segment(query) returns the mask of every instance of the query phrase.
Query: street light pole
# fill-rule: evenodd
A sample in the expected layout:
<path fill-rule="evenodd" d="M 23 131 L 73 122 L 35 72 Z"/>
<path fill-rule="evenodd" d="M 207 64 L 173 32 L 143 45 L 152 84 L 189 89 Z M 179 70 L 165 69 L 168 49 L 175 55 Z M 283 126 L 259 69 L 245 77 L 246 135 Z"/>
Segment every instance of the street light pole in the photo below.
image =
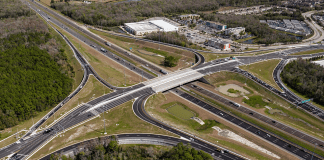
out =
<path fill-rule="evenodd" d="M 104 125 L 104 130 L 105 130 L 104 134 L 108 134 L 106 132 L 105 119 L 104 114 L 105 110 L 103 113 Z"/>
<path fill-rule="evenodd" d="M 317 143 L 314 144 L 314 149 L 311 160 L 313 159 L 314 153 L 317 146 Z"/>
<path fill-rule="evenodd" d="M 142 71 L 142 83 L 143 81 L 143 69 Z"/>
<path fill-rule="evenodd" d="M 124 64 L 124 68 L 123 69 L 124 73 L 124 77 L 125 81 L 124 86 L 126 86 L 126 82 L 125 69 L 125 61 Z"/>

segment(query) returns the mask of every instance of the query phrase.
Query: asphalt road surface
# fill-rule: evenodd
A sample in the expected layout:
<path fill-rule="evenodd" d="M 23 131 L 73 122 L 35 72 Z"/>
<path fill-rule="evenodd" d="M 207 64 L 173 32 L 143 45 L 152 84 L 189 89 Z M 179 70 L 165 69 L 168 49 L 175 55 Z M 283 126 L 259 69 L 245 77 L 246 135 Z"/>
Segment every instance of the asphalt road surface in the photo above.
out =
<path fill-rule="evenodd" d="M 68 128 L 86 120 L 103 112 L 119 105 L 137 97 L 144 97 L 154 93 L 152 88 L 143 86 L 143 84 L 139 84 L 131 87 L 120 90 L 111 94 L 100 97 L 78 108 L 62 119 L 51 127 L 53 130 L 46 134 L 40 133 L 26 137 L 17 143 L 11 145 L 2 150 L 1 149 L 0 158 L 16 152 L 15 157 L 21 160 L 31 153 L 41 145 L 54 136 L 56 132 L 61 132 L 64 128 Z M 200 58 L 198 66 L 194 67 L 193 69 L 204 75 L 209 74 L 223 70 L 230 70 L 239 65 L 251 63 L 265 59 L 282 58 L 287 56 L 281 52 L 274 53 L 252 57 L 238 57 L 239 61 L 235 61 L 225 62 L 228 60 L 216 60 L 211 62 L 205 63 L 203 57 Z M 125 66 L 127 68 L 149 79 L 153 78 L 155 77 L 136 67 L 122 58 L 117 56 L 110 52 L 101 52 L 106 56 Z M 81 40 L 87 45 L 97 45 L 97 44 L 86 38 L 43 12 L 35 8 L 39 14 L 46 17 L 55 24 Z M 299 156 L 308 159 L 309 157 L 309 152 L 305 151 L 287 143 L 289 145 L 283 145 L 282 147 Z M 91 33 L 89 33 L 60 15 L 57 15 L 67 23 L 82 31 L 90 37 L 102 43 L 105 43 L 101 39 Z M 258 134 L 265 139 L 273 143 L 280 144 L 282 140 L 276 139 L 265 132 L 256 130 L 253 134 Z M 88 74 L 96 74 L 94 70 L 88 64 L 84 64 Z M 36 3 L 40 7 L 54 14 L 58 14 L 43 6 Z M 242 127 L 246 127 L 247 122 L 236 123 Z M 80 54 L 79 61 L 84 61 L 80 63 L 86 63 L 86 61 Z M 255 131 L 255 126 L 247 128 L 251 132 Z M 179 134 L 185 134 L 174 129 L 173 130 Z M 236 117 L 232 122 L 237 122 L 239 121 Z M 229 155 L 218 155 L 225 157 L 232 157 Z M 174 87 L 181 84 L 170 84 Z M 227 114 L 229 116 L 223 116 L 226 117 L 232 118 L 231 115 Z M 192 139 L 196 142 L 201 140 L 197 139 Z M 223 113 L 217 112 L 217 114 L 224 115 Z M 66 100 L 71 99 L 70 95 Z M 128 53 L 124 53 L 124 55 L 128 55 Z M 150 119 L 146 119 L 147 122 Z"/>
<path fill-rule="evenodd" d="M 186 87 L 187 87 L 198 92 L 203 94 L 215 100 L 233 108 L 241 112 L 246 114 L 246 115 L 256 119 L 256 120 L 261 121 L 270 125 L 273 127 L 283 131 L 293 136 L 296 138 L 304 140 L 305 142 L 314 144 L 317 143 L 322 149 L 324 144 L 324 142 L 323 141 L 319 139 L 309 135 L 294 128 L 286 125 L 266 116 L 259 113 L 241 105 L 237 106 L 234 102 L 219 95 L 215 93 L 201 87 L 199 87 L 193 84 L 187 84 Z"/>
<path fill-rule="evenodd" d="M 138 140 L 133 142 L 139 142 L 137 141 L 147 142 L 142 144 L 156 144 L 157 141 L 160 145 L 174 146 L 181 142 L 184 144 L 189 144 L 194 148 L 199 150 L 206 149 L 204 150 L 209 150 L 209 148 L 200 145 L 187 140 L 177 138 L 168 136 L 151 134 L 138 134 L 136 133 L 132 134 L 124 134 L 114 135 L 117 137 L 117 141 L 127 141 Z M 51 155 L 56 153 L 59 154 L 63 153 L 64 154 L 70 152 L 76 152 L 84 150 L 85 145 L 88 141 L 92 141 L 91 140 L 85 141 L 84 141 L 64 148 L 56 151 L 40 159 L 43 160 L 49 160 Z M 102 137 L 100 138 L 104 138 L 106 137 Z"/>
<path fill-rule="evenodd" d="M 227 112 L 225 112 L 207 103 L 202 100 L 195 97 L 179 90 L 174 90 L 176 94 L 177 94 L 183 98 L 199 106 L 215 115 L 224 119 L 241 128 L 246 130 L 262 139 L 271 143 L 297 156 L 303 159 L 310 160 L 319 160 L 323 158 L 318 155 L 314 155 L 313 159 L 312 157 L 312 151 L 309 151 L 303 148 L 276 135 L 251 123 L 239 118 L 232 114 Z"/>
<path fill-rule="evenodd" d="M 197 148 L 217 157 L 225 160 L 244 159 L 230 152 L 226 153 L 217 152 L 216 150 L 220 148 L 210 144 L 196 137 L 183 132 L 183 131 L 176 129 L 173 127 L 163 123 L 155 119 L 148 114 L 146 112 L 144 108 L 144 101 L 151 95 L 149 94 L 145 94 L 147 95 L 143 95 L 136 100 L 133 105 L 133 110 L 136 116 L 137 116 L 141 119 L 158 127 L 166 130 L 173 133 L 185 138 L 189 140 L 191 140 L 191 145 L 193 146 L 197 146 Z"/>

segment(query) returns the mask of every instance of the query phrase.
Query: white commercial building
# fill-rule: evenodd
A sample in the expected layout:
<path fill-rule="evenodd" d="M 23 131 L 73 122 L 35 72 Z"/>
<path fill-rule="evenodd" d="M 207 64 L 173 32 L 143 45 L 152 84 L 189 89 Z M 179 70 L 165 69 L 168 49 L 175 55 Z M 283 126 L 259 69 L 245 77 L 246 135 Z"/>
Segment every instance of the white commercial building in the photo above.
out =
<path fill-rule="evenodd" d="M 220 39 L 213 38 L 213 39 L 208 40 L 208 45 L 212 47 L 215 47 L 222 50 L 230 50 L 230 43 L 222 40 Z"/>
<path fill-rule="evenodd" d="M 139 36 L 141 36 L 148 33 L 161 31 L 166 32 L 178 31 L 178 27 L 167 22 L 163 20 L 154 20 L 150 21 L 142 22 L 131 23 L 127 23 L 123 24 L 125 25 L 126 32 L 127 31 L 132 34 Z"/>

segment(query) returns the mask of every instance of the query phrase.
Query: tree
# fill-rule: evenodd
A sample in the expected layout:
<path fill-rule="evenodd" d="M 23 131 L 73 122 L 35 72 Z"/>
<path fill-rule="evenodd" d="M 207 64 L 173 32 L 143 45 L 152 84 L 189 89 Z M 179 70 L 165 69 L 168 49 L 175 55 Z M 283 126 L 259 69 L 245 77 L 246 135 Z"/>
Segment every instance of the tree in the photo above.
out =
<path fill-rule="evenodd" d="M 118 145 L 117 141 L 114 140 L 112 141 L 108 144 L 108 150 L 112 152 L 113 151 L 117 151 L 118 147 Z"/>
<path fill-rule="evenodd" d="M 175 67 L 177 65 L 177 61 L 178 61 L 175 57 L 171 56 L 166 56 L 164 60 L 164 66 L 169 67 Z"/>
<path fill-rule="evenodd" d="M 52 1 L 49 3 L 54 3 L 54 0 L 50 0 Z"/>

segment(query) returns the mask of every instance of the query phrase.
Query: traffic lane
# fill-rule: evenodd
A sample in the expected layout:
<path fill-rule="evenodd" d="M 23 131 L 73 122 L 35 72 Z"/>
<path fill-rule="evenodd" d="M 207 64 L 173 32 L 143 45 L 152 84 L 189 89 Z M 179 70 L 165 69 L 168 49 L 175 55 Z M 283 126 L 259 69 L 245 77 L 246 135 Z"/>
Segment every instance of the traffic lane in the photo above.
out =
<path fill-rule="evenodd" d="M 126 52 L 120 48 L 113 45 L 111 45 L 108 47 L 112 48 L 123 55 L 132 59 L 154 70 L 158 72 L 160 72 L 162 68 L 156 67 L 157 66 L 147 64 L 147 62 L 138 57 L 134 56 L 134 55 L 127 52 Z M 77 25 L 68 21 L 64 18 L 60 19 L 64 21 L 76 29 L 80 30 L 88 36 L 98 41 L 99 42 L 104 44 L 106 41 L 94 35 L 90 31 L 82 29 Z M 101 51 L 100 49 L 95 46 L 99 45 L 91 41 L 75 32 L 76 33 L 72 33 L 72 34 L 85 42 L 89 45 L 95 48 L 99 51 Z M 64 27 L 64 25 L 59 22 L 55 20 L 55 23 L 59 25 L 62 28 L 66 30 L 67 31 L 73 32 L 74 31 L 68 28 L 69 27 Z M 149 74 L 145 76 L 149 78 L 151 78 L 148 76 L 153 76 Z M 53 14 L 57 16 L 56 13 L 51 13 Z M 108 51 L 110 54 L 114 54 L 112 53 Z M 48 9 L 47 11 L 49 11 Z M 45 12 L 44 14 L 46 14 Z M 52 17 L 51 19 L 53 19 Z M 62 27 L 61 26 L 62 24 Z"/>
<path fill-rule="evenodd" d="M 198 149 L 198 145 L 194 144 L 192 144 L 189 142 L 185 140 L 173 137 L 161 135 L 151 134 L 147 134 L 136 133 L 132 134 L 121 134 L 115 135 L 117 139 L 117 141 L 121 140 L 142 139 L 151 139 L 155 141 L 167 142 L 171 142 L 168 144 L 172 145 L 176 145 L 181 142 L 184 144 L 189 144 L 193 147 Z M 89 140 L 74 144 L 64 148 L 56 151 L 40 159 L 43 160 L 49 160 L 51 155 L 56 153 L 58 154 L 67 152 L 82 149 L 84 148 L 86 143 L 91 141 L 94 139 Z M 106 137 L 100 137 L 103 138 L 107 138 L 108 136 Z"/>
<path fill-rule="evenodd" d="M 192 142 L 196 143 L 200 145 L 200 147 L 206 147 L 210 150 L 206 153 L 215 153 L 213 154 L 217 157 L 221 157 L 224 159 L 243 159 L 240 157 L 238 157 L 229 153 L 225 154 L 220 153 L 214 151 L 218 149 L 216 147 L 204 142 L 200 140 L 195 137 L 192 137 L 175 129 L 172 128 L 174 127 L 165 124 L 155 119 L 145 112 L 144 105 L 143 101 L 150 95 L 143 95 L 143 96 L 139 98 L 134 102 L 133 106 L 133 110 L 136 115 L 143 120 L 166 130 L 173 133 L 185 138 L 189 139 Z"/>
<path fill-rule="evenodd" d="M 239 107 L 233 102 L 217 94 L 207 90 L 201 87 L 199 87 L 193 84 L 187 84 L 186 87 L 190 88 L 205 95 L 206 95 L 211 98 L 237 110 L 244 113 L 249 116 L 255 118 L 264 122 L 274 127 L 284 131 L 287 133 L 292 135 L 298 138 L 302 139 L 308 143 L 309 142 L 315 142 L 319 145 L 323 145 L 323 141 L 317 139 L 296 129 L 276 121 L 277 120 L 272 119 L 261 114 L 250 109 L 240 105 Z"/>
<path fill-rule="evenodd" d="M 240 73 L 249 78 L 253 80 L 262 86 L 266 88 L 285 99 L 289 102 L 293 104 L 297 102 L 299 101 L 295 99 L 288 95 L 287 96 L 287 92 L 280 92 L 264 82 L 263 82 L 254 76 L 249 73 L 245 71 L 241 71 L 240 69 L 236 68 L 235 71 L 236 72 Z M 315 143 L 319 144 L 319 146 L 323 148 L 323 142 L 315 138 L 305 134 L 305 139 L 307 139 L 307 142 Z M 297 131 L 295 132 L 288 129 L 288 132 L 294 134 L 298 135 L 302 132 Z M 278 66 L 280 67 L 283 62 L 284 61 L 280 62 Z M 307 110 L 308 109 L 304 110 L 307 111 Z M 277 75 L 276 73 L 275 75 Z M 308 141 L 309 140 L 311 141 Z"/>
<path fill-rule="evenodd" d="M 312 152 L 305 152 L 304 149 L 298 149 L 301 147 L 297 147 L 293 144 L 272 133 L 247 122 L 246 121 L 232 115 L 214 107 L 190 95 L 181 91 L 180 91 L 178 92 L 180 96 L 199 106 L 218 116 L 223 118 L 228 121 L 240 127 L 261 138 L 282 148 L 285 149 L 293 154 L 303 158 L 307 157 L 312 154 L 310 153 Z M 289 144 L 293 146 L 288 149 L 284 148 L 281 144 Z M 313 159 L 321 159 L 316 156 L 315 155 Z M 307 158 L 305 159 L 309 159 L 311 158 Z"/>
<path fill-rule="evenodd" d="M 79 39 L 88 45 L 91 46 L 98 51 L 113 60 L 131 70 L 136 72 L 137 74 L 142 75 L 146 78 L 149 79 L 154 78 L 154 76 L 140 69 L 129 62 L 116 55 L 111 52 L 108 51 L 106 52 L 101 51 L 100 48 L 102 48 L 102 46 L 98 47 L 95 47 L 99 45 L 98 44 L 86 38 L 78 33 L 72 29 L 70 29 L 60 22 L 54 18 L 41 11 L 39 13 L 46 17 L 51 17 L 49 20 L 61 28 L 68 32 L 75 37 Z M 81 29 L 82 32 L 95 39 L 102 43 L 104 43 L 104 41 L 85 30 L 83 30 L 74 24 L 74 23 L 66 22 L 73 26 L 77 29 Z M 66 21 L 65 20 L 64 17 L 62 20 Z"/>
<path fill-rule="evenodd" d="M 217 72 L 226 70 L 230 70 L 236 67 L 240 64 L 238 61 L 234 61 L 227 63 L 223 62 L 219 63 L 215 63 L 208 66 L 210 67 L 201 68 L 195 69 L 200 73 L 206 75 L 207 75 Z"/>
<path fill-rule="evenodd" d="M 47 118 L 46 117 L 45 117 L 37 122 L 35 124 L 30 130 L 27 134 L 26 134 L 21 138 L 25 138 L 31 135 L 31 132 L 38 128 L 39 126 L 45 122 L 48 117 L 52 116 L 54 113 L 55 112 L 63 106 L 64 102 L 65 102 L 70 99 L 69 97 L 65 99 L 53 109 L 52 110 L 52 111 L 48 113 Z M 0 155 L 0 159 L 2 157 L 8 156 L 7 155 L 11 154 L 16 151 L 16 150 L 21 148 L 24 147 L 25 142 L 24 141 L 23 139 L 19 139 L 20 143 L 15 143 L 10 146 L 6 147 L 7 150 L 6 151 L 2 151 Z M 86 69 L 85 70 L 85 74 L 82 81 L 81 80 L 81 85 L 69 96 L 72 97 L 78 93 L 81 89 L 80 86 L 84 85 L 88 79 L 88 75 L 89 75 Z"/>
<path fill-rule="evenodd" d="M 275 69 L 273 74 L 275 81 L 278 85 L 279 86 L 285 91 L 288 100 L 294 101 L 293 103 L 297 104 L 298 103 L 296 102 L 301 103 L 299 102 L 304 100 L 302 99 L 293 93 L 288 89 L 285 87 L 281 80 L 280 75 L 280 74 L 284 67 L 287 62 L 287 60 L 284 60 L 279 63 L 279 64 Z M 305 103 L 298 106 L 302 108 L 307 111 L 305 112 L 311 113 L 317 115 L 314 117 L 319 117 L 323 122 L 324 116 L 324 111 L 321 109 L 313 105 L 306 103 Z"/>

